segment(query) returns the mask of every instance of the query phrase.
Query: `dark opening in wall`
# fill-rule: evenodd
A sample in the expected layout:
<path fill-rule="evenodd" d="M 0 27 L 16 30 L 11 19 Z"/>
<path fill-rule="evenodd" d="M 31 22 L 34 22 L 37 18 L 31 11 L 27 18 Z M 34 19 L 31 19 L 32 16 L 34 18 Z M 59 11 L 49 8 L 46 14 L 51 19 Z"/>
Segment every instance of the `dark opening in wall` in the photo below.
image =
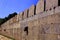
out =
<path fill-rule="evenodd" d="M 51 24 L 53 24 L 52 22 Z"/>
<path fill-rule="evenodd" d="M 51 10 L 52 10 L 52 8 L 48 9 Z"/>
<path fill-rule="evenodd" d="M 1 29 L 0 31 L 2 31 Z"/>
<path fill-rule="evenodd" d="M 58 6 L 60 6 L 60 0 L 58 0 Z"/>
<path fill-rule="evenodd" d="M 27 13 L 27 17 L 28 19 L 29 10 L 28 8 Z"/>
<path fill-rule="evenodd" d="M 28 26 L 24 28 L 24 30 L 28 36 Z"/>
<path fill-rule="evenodd" d="M 34 15 L 36 15 L 36 6 L 35 4 L 34 11 Z"/>
<path fill-rule="evenodd" d="M 25 38 L 25 40 L 26 40 L 26 39 Z"/>
<path fill-rule="evenodd" d="M 3 30 L 6 31 L 6 29 Z"/>
<path fill-rule="evenodd" d="M 44 12 L 46 8 L 46 0 L 44 0 Z"/>
<path fill-rule="evenodd" d="M 56 7 L 53 7 L 54 10 Z"/>

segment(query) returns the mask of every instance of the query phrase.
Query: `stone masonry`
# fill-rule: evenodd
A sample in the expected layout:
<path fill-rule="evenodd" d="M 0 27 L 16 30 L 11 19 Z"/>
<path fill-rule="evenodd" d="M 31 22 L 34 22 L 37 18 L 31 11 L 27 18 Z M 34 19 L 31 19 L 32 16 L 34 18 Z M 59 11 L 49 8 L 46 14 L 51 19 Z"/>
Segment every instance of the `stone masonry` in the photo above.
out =
<path fill-rule="evenodd" d="M 0 25 L 0 34 L 1 34 L 11 37 L 16 39 L 14 40 L 60 40 L 60 6 L 58 6 L 58 0 L 39 0 L 37 4 L 38 5 L 33 5 L 28 9 L 22 12 L 21 12 L 17 15 L 6 22 L 4 24 Z"/>

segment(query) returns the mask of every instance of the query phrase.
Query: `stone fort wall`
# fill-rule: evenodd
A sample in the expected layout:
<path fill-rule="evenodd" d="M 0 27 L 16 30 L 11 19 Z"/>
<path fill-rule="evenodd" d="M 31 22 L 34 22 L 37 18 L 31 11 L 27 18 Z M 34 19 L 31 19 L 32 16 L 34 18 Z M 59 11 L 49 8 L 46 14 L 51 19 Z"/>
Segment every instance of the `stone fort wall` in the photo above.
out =
<path fill-rule="evenodd" d="M 43 1 L 45 0 L 39 0 L 36 6 L 34 5 L 33 5 L 28 9 L 23 12 L 21 12 L 17 15 L 9 20 L 3 24 L 1 26 L 1 31 L 0 29 L 1 33 L 0 31 L 1 34 L 9 36 L 16 39 L 17 40 L 60 40 L 60 31 L 59 33 L 60 29 L 60 6 L 58 6 L 58 0 L 53 0 L 49 1 L 51 0 L 46 0 L 46 2 Z M 51 3 L 52 3 L 52 4 L 51 5 Z M 45 9 L 44 10 L 44 8 L 45 8 Z"/>

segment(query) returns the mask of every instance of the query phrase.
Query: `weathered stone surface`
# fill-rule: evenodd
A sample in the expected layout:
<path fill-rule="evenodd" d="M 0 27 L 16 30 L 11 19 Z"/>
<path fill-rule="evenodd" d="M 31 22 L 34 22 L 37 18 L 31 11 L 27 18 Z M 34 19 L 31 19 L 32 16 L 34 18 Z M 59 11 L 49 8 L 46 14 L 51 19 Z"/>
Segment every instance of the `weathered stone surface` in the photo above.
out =
<path fill-rule="evenodd" d="M 44 11 L 44 0 L 39 0 L 36 6 L 36 14 L 38 14 Z"/>
<path fill-rule="evenodd" d="M 17 40 L 18 37 L 17 32 L 17 28 L 14 28 L 14 38 Z"/>
<path fill-rule="evenodd" d="M 45 40 L 57 40 L 57 35 L 55 34 L 45 34 Z"/>
<path fill-rule="evenodd" d="M 48 9 L 58 6 L 58 0 L 46 0 L 46 10 L 50 10 Z"/>
<path fill-rule="evenodd" d="M 38 36 L 38 40 L 57 40 L 57 35 L 53 34 L 39 34 Z"/>
<path fill-rule="evenodd" d="M 23 12 L 20 12 L 19 15 L 19 21 L 22 20 L 22 16 Z"/>
<path fill-rule="evenodd" d="M 41 2 L 39 1 L 39 3 L 37 4 L 37 7 L 39 7 L 38 9 L 35 10 L 38 10 L 39 14 L 38 13 L 36 13 L 37 15 L 34 15 L 34 11 L 35 9 L 34 9 L 35 6 L 33 4 L 32 7 L 29 9 L 29 14 L 28 15 L 29 17 L 28 18 L 26 18 L 27 17 L 27 10 L 23 12 L 22 12 L 16 16 L 10 19 L 11 19 L 4 23 L 4 24 L 1 25 L 1 29 L 2 29 L 2 31 L 0 31 L 3 34 L 15 38 L 16 40 L 60 40 L 60 7 L 57 7 L 58 8 L 52 9 L 52 10 L 47 10 L 47 11 L 43 12 L 43 9 L 45 9 L 43 7 L 44 4 L 43 4 L 44 0 L 41 0 Z M 52 5 L 54 6 L 56 6 L 57 4 L 55 5 L 54 3 L 56 3 L 54 2 L 52 3 L 52 1 L 54 1 L 54 0 L 51 1 L 51 0 L 49 1 L 49 0 L 46 0 L 47 3 L 48 3 L 47 5 L 48 5 L 48 8 L 47 9 L 51 9 L 49 7 L 51 7 Z M 25 28 L 28 27 L 27 31 L 28 31 L 28 35 L 27 32 L 23 30 L 26 30 Z M 52 4 L 50 5 L 51 2 Z M 41 7 L 42 9 L 39 8 Z M 55 0 L 57 2 L 57 0 Z M 40 6 L 40 4 L 42 5 Z M 30 17 L 31 15 L 32 17 Z M 42 12 L 40 13 L 40 12 Z M 48 3 L 49 2 L 49 3 Z M 43 5 L 42 4 L 43 4 Z M 54 4 L 54 5 L 53 4 Z M 26 14 L 25 14 L 26 13 Z M 33 15 L 33 16 L 32 16 Z"/>
<path fill-rule="evenodd" d="M 34 10 L 35 6 L 33 4 L 29 9 L 28 17 L 30 17 L 34 15 Z"/>
<path fill-rule="evenodd" d="M 13 40 L 13 39 L 5 37 L 6 36 L 0 35 L 0 40 Z"/>
<path fill-rule="evenodd" d="M 27 12 L 29 10 L 25 10 L 24 13 L 24 19 L 26 19 L 28 15 Z"/>
<path fill-rule="evenodd" d="M 60 40 L 60 34 L 58 34 L 58 40 Z"/>
<path fill-rule="evenodd" d="M 34 26 L 33 25 L 33 21 L 29 21 L 28 24 L 29 29 L 28 27 L 29 30 L 27 31 L 29 31 L 28 36 L 29 39 L 27 40 L 33 40 L 33 32 L 32 34 L 33 30 L 32 32 Z"/>

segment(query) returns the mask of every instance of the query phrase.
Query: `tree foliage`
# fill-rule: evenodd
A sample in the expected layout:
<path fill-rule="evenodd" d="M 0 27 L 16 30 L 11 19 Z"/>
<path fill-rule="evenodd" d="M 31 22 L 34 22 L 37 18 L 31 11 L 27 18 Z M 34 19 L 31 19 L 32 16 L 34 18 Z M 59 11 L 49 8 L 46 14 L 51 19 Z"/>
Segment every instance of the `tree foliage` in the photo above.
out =
<path fill-rule="evenodd" d="M 3 18 L 0 18 L 0 25 L 7 21 L 16 15 L 18 14 L 15 12 L 11 14 L 10 13 L 7 17 Z"/>

